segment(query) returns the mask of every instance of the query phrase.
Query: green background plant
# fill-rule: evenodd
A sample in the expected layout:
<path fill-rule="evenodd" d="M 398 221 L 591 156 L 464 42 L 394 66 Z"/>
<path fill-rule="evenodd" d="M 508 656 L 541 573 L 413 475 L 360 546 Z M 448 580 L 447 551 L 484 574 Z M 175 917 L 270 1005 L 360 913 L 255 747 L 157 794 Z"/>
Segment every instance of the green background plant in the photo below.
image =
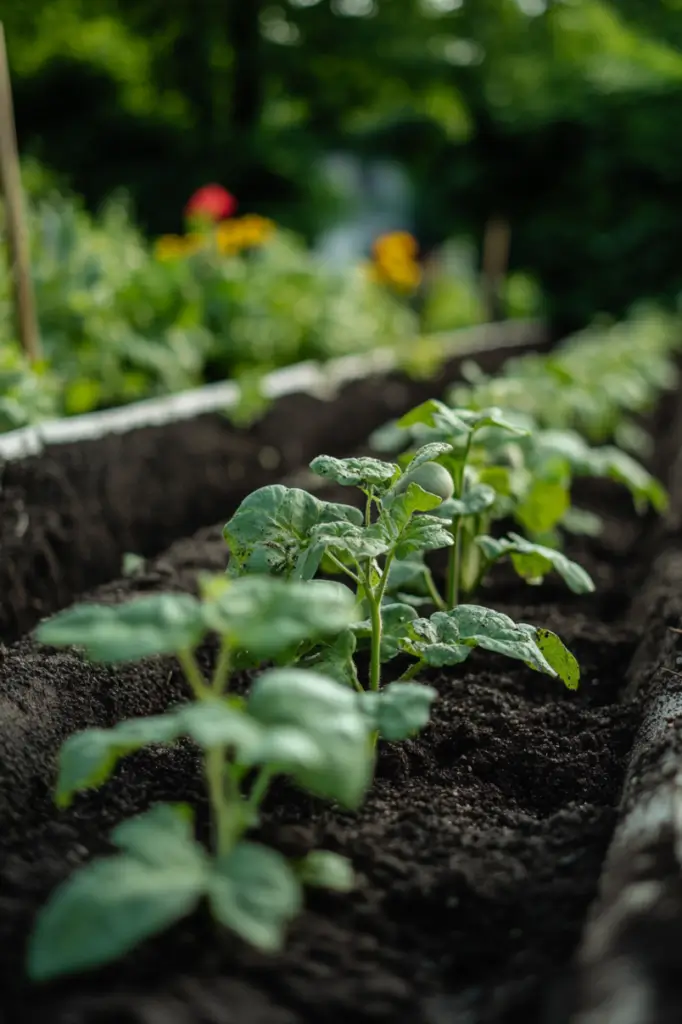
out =
<path fill-rule="evenodd" d="M 503 213 L 513 221 L 513 267 L 538 277 L 553 315 L 569 328 L 581 326 L 602 309 L 620 316 L 637 296 L 659 296 L 673 302 L 682 284 L 677 253 L 679 236 L 681 41 L 678 0 L 550 0 L 533 4 L 504 0 L 452 3 L 423 0 L 348 2 L 228 2 L 218 7 L 210 0 L 26 0 L 5 10 L 21 144 L 65 175 L 93 209 L 121 185 L 129 191 L 145 228 L 155 233 L 178 229 L 183 201 L 198 184 L 222 180 L 250 206 L 309 236 L 335 216 L 339 200 L 316 172 L 316 157 L 338 149 L 400 161 L 415 181 L 418 233 L 427 246 L 464 233 L 477 240 L 490 214 Z"/>

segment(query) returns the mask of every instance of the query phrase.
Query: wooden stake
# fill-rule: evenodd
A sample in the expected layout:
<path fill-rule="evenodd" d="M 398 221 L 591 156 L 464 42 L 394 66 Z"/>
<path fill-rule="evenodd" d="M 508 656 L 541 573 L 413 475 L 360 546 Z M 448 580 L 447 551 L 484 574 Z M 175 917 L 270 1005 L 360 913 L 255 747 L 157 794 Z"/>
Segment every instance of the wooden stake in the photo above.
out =
<path fill-rule="evenodd" d="M 499 218 L 491 218 L 486 225 L 483 246 L 482 269 L 482 284 L 488 315 L 489 321 L 499 321 L 505 319 L 502 297 L 502 287 L 507 274 L 510 244 L 510 225 L 506 220 Z"/>
<path fill-rule="evenodd" d="M 30 253 L 24 207 L 12 97 L 4 29 L 0 21 L 0 187 L 4 200 L 10 261 L 14 286 L 16 313 L 20 341 L 29 360 L 34 364 L 42 357 L 30 263 Z"/>

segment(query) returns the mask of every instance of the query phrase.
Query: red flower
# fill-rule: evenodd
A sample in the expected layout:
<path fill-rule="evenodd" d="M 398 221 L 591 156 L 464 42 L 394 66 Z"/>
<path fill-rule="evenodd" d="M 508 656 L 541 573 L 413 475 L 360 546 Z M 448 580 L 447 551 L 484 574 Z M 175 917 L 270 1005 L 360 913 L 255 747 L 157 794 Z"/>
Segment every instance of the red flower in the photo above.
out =
<path fill-rule="evenodd" d="M 198 189 L 189 200 L 185 208 L 185 216 L 189 219 L 198 218 L 217 222 L 230 217 L 237 210 L 237 201 L 234 196 L 221 186 L 217 184 L 209 184 Z"/>

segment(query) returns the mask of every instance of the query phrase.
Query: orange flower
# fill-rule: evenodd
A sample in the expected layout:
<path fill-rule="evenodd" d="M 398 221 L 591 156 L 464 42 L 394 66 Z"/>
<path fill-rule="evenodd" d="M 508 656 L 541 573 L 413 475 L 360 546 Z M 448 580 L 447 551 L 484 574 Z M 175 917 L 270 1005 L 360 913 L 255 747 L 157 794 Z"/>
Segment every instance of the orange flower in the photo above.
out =
<path fill-rule="evenodd" d="M 374 260 L 374 280 L 403 292 L 413 293 L 420 285 L 422 278 L 421 268 L 417 260 L 418 246 L 415 238 L 407 232 L 393 232 L 376 238 L 372 248 Z"/>
<path fill-rule="evenodd" d="M 418 245 L 414 236 L 407 232 L 401 231 L 396 231 L 381 236 L 375 240 L 373 247 L 374 256 L 380 263 L 384 258 L 401 255 L 406 259 L 416 260 L 418 251 Z"/>

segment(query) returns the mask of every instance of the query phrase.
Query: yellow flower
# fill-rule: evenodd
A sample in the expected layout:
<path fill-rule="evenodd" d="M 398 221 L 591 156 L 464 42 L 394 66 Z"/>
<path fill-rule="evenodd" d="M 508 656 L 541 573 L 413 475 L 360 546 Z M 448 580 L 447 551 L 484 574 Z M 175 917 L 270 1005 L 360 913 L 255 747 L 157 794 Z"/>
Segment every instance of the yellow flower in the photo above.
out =
<path fill-rule="evenodd" d="M 417 260 L 418 246 L 415 238 L 407 232 L 393 232 L 377 238 L 373 245 L 374 269 L 374 280 L 404 292 L 413 292 L 418 288 L 422 278 L 422 272 Z"/>
<path fill-rule="evenodd" d="M 207 242 L 206 236 L 200 233 L 191 233 L 185 236 L 166 235 L 159 238 L 155 245 L 155 254 L 157 259 L 161 261 L 171 261 L 181 259 L 196 253 L 205 247 Z"/>
<path fill-rule="evenodd" d="M 155 254 L 157 259 L 161 261 L 169 261 L 181 258 L 184 254 L 185 250 L 185 242 L 183 237 L 176 235 L 166 235 L 159 238 L 155 244 Z"/>
<path fill-rule="evenodd" d="M 246 248 L 251 248 L 265 244 L 275 231 L 275 224 L 266 218 L 255 215 L 247 215 L 243 217 L 225 221 L 216 228 L 216 242 L 219 252 L 224 255 L 232 255 Z"/>
<path fill-rule="evenodd" d="M 186 235 L 184 239 L 185 247 L 185 255 L 189 256 L 194 254 L 207 248 L 209 241 L 209 234 L 198 232 L 193 232 Z"/>
<path fill-rule="evenodd" d="M 405 259 L 415 260 L 418 252 L 418 247 L 416 239 L 410 233 L 402 231 L 396 231 L 381 236 L 375 240 L 373 247 L 374 258 L 380 262 L 385 259 L 401 256 Z"/>
<path fill-rule="evenodd" d="M 400 291 L 413 292 L 419 287 L 422 277 L 421 269 L 415 261 L 395 261 L 380 268 L 379 272 L 385 282 Z"/>

